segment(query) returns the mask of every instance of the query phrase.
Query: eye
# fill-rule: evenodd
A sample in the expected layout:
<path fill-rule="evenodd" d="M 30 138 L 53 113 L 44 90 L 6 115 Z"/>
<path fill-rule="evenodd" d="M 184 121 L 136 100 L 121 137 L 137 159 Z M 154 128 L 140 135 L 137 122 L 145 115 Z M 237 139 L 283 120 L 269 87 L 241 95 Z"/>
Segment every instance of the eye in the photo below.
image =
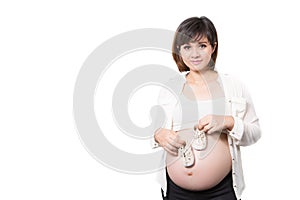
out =
<path fill-rule="evenodd" d="M 186 46 L 183 46 L 184 51 L 185 50 L 188 50 L 192 47 L 188 45 L 184 45 Z"/>
<path fill-rule="evenodd" d="M 206 48 L 208 46 L 204 44 L 199 44 L 199 47 L 202 49 Z"/>

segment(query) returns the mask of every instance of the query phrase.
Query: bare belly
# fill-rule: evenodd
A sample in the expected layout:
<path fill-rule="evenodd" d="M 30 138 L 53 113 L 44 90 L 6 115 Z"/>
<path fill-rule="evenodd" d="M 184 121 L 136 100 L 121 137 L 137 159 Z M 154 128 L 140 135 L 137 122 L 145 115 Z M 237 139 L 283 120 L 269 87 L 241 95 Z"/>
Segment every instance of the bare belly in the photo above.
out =
<path fill-rule="evenodd" d="M 195 162 L 193 166 L 186 168 L 183 164 L 182 158 L 173 156 L 167 153 L 167 170 L 170 177 L 174 183 L 183 188 L 190 190 L 203 190 L 211 188 L 218 184 L 231 170 L 231 157 L 228 143 L 226 134 L 221 134 L 214 147 L 210 153 L 203 159 L 199 159 L 199 151 L 193 149 L 194 156 L 195 158 Z"/>

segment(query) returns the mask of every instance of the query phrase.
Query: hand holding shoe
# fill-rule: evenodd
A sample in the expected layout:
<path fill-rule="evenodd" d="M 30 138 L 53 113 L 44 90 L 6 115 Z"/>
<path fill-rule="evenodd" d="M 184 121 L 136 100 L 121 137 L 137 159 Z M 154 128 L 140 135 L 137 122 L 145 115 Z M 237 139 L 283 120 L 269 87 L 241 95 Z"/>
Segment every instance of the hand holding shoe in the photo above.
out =
<path fill-rule="evenodd" d="M 234 124 L 234 120 L 232 116 L 213 115 L 207 115 L 199 120 L 198 126 L 198 130 L 203 131 L 208 134 L 213 134 L 211 133 L 217 132 L 221 133 L 224 130 L 230 130 L 233 128 Z"/>
<path fill-rule="evenodd" d="M 177 156 L 178 154 L 178 149 L 185 146 L 186 144 L 186 142 L 184 140 L 180 139 L 177 133 L 171 130 L 162 128 L 158 130 L 157 130 L 154 135 L 155 141 L 169 153 L 174 156 Z"/>

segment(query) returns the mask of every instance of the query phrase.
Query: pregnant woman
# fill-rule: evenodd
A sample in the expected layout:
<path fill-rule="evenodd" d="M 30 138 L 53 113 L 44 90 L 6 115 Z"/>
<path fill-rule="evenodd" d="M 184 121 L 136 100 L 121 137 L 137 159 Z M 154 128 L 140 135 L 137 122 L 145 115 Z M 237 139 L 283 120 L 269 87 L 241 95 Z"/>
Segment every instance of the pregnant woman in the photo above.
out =
<path fill-rule="evenodd" d="M 163 126 L 155 132 L 154 137 L 156 147 L 163 147 L 166 153 L 165 159 L 166 167 L 161 173 L 161 183 L 163 199 L 168 200 L 229 200 L 240 199 L 244 187 L 244 183 L 240 150 L 240 146 L 246 146 L 255 143 L 261 136 L 259 124 L 251 98 L 244 85 L 239 81 L 227 75 L 219 74 L 215 69 L 215 63 L 217 58 L 218 46 L 217 32 L 212 22 L 207 17 L 193 17 L 182 22 L 176 31 L 173 43 L 173 57 L 183 78 L 179 79 L 175 77 L 170 82 L 179 90 L 172 93 L 166 89 L 162 90 L 159 96 L 159 102 L 166 114 L 166 120 Z"/>

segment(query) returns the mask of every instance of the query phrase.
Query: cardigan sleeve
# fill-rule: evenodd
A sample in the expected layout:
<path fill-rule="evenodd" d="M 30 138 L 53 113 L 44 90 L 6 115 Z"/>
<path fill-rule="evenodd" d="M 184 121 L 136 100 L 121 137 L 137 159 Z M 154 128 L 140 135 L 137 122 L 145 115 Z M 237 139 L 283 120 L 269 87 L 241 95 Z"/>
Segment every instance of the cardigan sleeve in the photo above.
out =
<path fill-rule="evenodd" d="M 247 146 L 255 143 L 260 139 L 261 135 L 261 131 L 259 123 L 259 119 L 256 114 L 254 107 L 253 102 L 249 93 L 245 85 L 239 82 L 234 84 L 239 84 L 239 87 L 238 87 L 241 91 L 239 97 L 235 97 L 231 99 L 232 111 L 232 115 L 234 119 L 234 125 L 233 129 L 229 133 L 231 137 L 235 139 L 236 144 L 240 146 Z"/>
<path fill-rule="evenodd" d="M 175 95 L 167 89 L 166 88 L 162 88 L 158 96 L 157 104 L 162 108 L 164 114 L 164 118 L 161 117 L 163 116 L 158 116 L 158 115 L 162 114 L 157 112 L 156 115 L 155 120 L 156 120 L 155 124 L 163 124 L 159 126 L 157 125 L 154 132 L 155 132 L 161 128 L 167 129 L 171 130 L 173 125 L 173 119 L 172 121 L 174 108 L 177 102 Z M 159 144 L 154 140 L 154 136 L 151 143 L 152 148 L 160 147 L 159 146 Z"/>

